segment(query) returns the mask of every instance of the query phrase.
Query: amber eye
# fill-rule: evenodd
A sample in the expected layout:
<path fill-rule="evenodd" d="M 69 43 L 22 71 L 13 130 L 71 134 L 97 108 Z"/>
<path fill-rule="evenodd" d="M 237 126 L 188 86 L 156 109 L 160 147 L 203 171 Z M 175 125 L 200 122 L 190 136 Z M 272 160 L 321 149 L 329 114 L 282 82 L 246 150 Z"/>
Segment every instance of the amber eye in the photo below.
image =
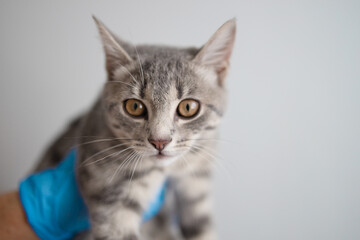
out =
<path fill-rule="evenodd" d="M 130 99 L 126 101 L 125 102 L 125 109 L 127 113 L 134 117 L 141 117 L 145 115 L 146 113 L 146 108 L 144 104 L 140 101 L 135 99 Z"/>
<path fill-rule="evenodd" d="M 177 110 L 179 115 L 185 118 L 190 118 L 194 116 L 198 113 L 200 106 L 199 102 L 195 100 L 191 99 L 186 99 L 181 102 L 180 103 Z"/>

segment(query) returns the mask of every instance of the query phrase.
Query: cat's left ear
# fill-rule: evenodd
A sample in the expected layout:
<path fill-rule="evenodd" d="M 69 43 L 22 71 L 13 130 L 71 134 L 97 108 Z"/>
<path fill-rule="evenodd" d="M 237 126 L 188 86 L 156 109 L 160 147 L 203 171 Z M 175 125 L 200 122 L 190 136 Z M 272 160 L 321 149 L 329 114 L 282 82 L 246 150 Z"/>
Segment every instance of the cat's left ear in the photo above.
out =
<path fill-rule="evenodd" d="M 219 85 L 222 85 L 225 79 L 227 71 L 229 66 L 229 62 L 235 40 L 236 30 L 236 19 L 231 19 L 222 25 L 212 36 L 206 44 L 202 47 L 193 60 L 197 64 L 211 68 L 215 70 L 218 75 Z"/>

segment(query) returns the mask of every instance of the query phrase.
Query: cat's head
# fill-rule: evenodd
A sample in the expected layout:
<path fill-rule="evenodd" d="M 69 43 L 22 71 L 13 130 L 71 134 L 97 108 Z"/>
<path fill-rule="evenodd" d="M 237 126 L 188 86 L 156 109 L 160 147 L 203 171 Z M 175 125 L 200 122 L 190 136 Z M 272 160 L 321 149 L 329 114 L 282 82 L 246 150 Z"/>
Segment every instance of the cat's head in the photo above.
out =
<path fill-rule="evenodd" d="M 108 80 L 105 86 L 102 97 L 107 124 L 116 137 L 126 139 L 128 146 L 149 159 L 161 164 L 168 163 L 182 155 L 199 147 L 197 142 L 214 136 L 214 131 L 222 118 L 226 105 L 226 98 L 225 81 L 235 37 L 236 25 L 234 19 L 228 21 L 217 30 L 204 46 L 199 49 L 193 48 L 177 48 L 158 46 L 133 46 L 121 40 L 107 29 L 102 23 L 95 19 L 103 42 L 106 58 L 106 67 L 108 75 Z"/>

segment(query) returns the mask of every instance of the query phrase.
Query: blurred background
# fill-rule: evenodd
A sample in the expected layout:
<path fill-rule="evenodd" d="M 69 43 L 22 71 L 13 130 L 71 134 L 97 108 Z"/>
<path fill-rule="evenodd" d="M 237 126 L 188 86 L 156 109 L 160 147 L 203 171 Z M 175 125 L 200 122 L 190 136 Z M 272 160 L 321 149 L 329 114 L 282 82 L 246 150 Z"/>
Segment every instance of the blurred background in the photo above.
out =
<path fill-rule="evenodd" d="M 104 57 L 97 30 L 91 16 L 95 15 L 122 38 L 135 43 L 155 43 L 179 46 L 202 46 L 220 25 L 230 18 L 237 17 L 238 29 L 231 70 L 228 80 L 229 94 L 229 106 L 221 129 L 219 159 L 223 166 L 218 168 L 215 181 L 216 213 L 220 239 L 273 240 L 303 240 L 360 239 L 360 1 L 305 1 L 226 1 L 192 1 L 188 0 L 176 1 L 26 1 L 0 1 L 0 192 L 16 189 L 20 179 L 27 174 L 46 147 L 73 117 L 89 108 L 98 95 L 105 80 Z"/>

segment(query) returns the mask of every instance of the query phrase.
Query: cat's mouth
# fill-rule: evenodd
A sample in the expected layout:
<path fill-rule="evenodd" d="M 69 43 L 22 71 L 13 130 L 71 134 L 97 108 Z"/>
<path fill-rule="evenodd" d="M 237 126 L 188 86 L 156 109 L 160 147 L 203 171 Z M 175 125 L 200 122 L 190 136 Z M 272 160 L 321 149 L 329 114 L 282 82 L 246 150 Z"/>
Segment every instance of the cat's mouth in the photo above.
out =
<path fill-rule="evenodd" d="M 165 154 L 162 152 L 157 152 L 159 153 L 154 156 L 158 159 L 166 159 L 172 156 Z"/>
<path fill-rule="evenodd" d="M 174 161 L 178 158 L 173 155 L 167 154 L 163 152 L 159 152 L 156 154 L 152 156 L 154 157 L 157 164 L 161 166 L 167 166 L 174 162 Z"/>

